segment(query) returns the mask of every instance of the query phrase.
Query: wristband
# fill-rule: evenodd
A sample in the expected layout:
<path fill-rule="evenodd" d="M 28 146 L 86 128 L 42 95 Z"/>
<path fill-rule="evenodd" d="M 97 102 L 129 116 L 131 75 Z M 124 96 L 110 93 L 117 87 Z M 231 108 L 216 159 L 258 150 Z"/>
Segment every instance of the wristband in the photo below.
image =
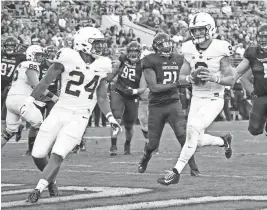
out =
<path fill-rule="evenodd" d="M 54 94 L 50 91 L 49 91 L 46 96 L 52 99 L 54 96 Z"/>
<path fill-rule="evenodd" d="M 189 80 L 190 75 L 187 75 L 186 77 L 186 81 L 189 83 L 191 83 L 190 78 Z"/>
<path fill-rule="evenodd" d="M 220 83 L 220 78 L 221 77 L 217 76 L 216 77 L 215 83 Z"/>
<path fill-rule="evenodd" d="M 51 97 L 51 99 L 53 102 L 57 102 L 58 98 L 56 95 L 53 95 L 53 97 Z"/>
<path fill-rule="evenodd" d="M 133 95 L 137 95 L 138 93 L 138 89 L 133 89 Z"/>
<path fill-rule="evenodd" d="M 105 117 L 107 117 L 105 118 L 109 120 L 110 117 L 114 117 L 113 116 L 112 112 L 108 112 Z"/>

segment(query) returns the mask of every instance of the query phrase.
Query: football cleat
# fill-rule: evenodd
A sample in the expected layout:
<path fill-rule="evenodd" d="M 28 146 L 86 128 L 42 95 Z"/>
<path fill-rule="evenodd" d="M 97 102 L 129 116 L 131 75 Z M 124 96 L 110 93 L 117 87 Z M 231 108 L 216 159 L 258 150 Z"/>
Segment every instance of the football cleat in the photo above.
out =
<path fill-rule="evenodd" d="M 85 150 L 86 152 L 86 147 L 85 142 L 83 139 L 80 144 L 80 151 L 84 152 Z"/>
<path fill-rule="evenodd" d="M 48 185 L 48 189 L 50 197 L 55 197 L 59 196 L 59 192 L 58 187 L 57 187 L 55 182 L 53 181 Z"/>
<path fill-rule="evenodd" d="M 72 151 L 71 152 L 71 153 L 76 154 L 80 152 L 80 145 L 76 145 Z"/>
<path fill-rule="evenodd" d="M 152 156 L 151 155 L 149 156 L 145 154 L 144 155 L 139 163 L 138 168 L 138 172 L 140 173 L 144 173 L 146 171 L 147 165 Z"/>
<path fill-rule="evenodd" d="M 30 193 L 28 197 L 27 202 L 34 203 L 36 203 L 38 201 L 41 196 L 41 194 L 39 190 L 37 189 L 35 189 L 31 192 Z"/>
<path fill-rule="evenodd" d="M 131 155 L 130 148 L 130 144 L 126 144 L 125 142 L 124 147 L 124 155 Z"/>
<path fill-rule="evenodd" d="M 227 159 L 231 158 L 232 154 L 231 141 L 232 143 L 233 135 L 229 133 L 223 136 L 220 137 L 224 140 L 225 154 L 225 155 Z"/>
<path fill-rule="evenodd" d="M 20 125 L 17 133 L 16 132 L 15 141 L 18 142 L 21 138 L 21 134 L 24 127 L 23 125 Z"/>
<path fill-rule="evenodd" d="M 110 156 L 116 156 L 117 154 L 117 146 L 116 145 L 112 145 L 110 148 Z"/>
<path fill-rule="evenodd" d="M 191 169 L 190 172 L 191 176 L 197 176 L 195 177 L 200 176 L 201 176 L 201 174 L 199 170 L 197 169 Z"/>
<path fill-rule="evenodd" d="M 178 183 L 180 178 L 180 174 L 178 172 L 176 168 L 173 168 L 172 170 L 167 173 L 164 177 L 158 178 L 157 182 L 160 184 L 168 186 L 168 185 L 172 184 L 176 184 Z"/>

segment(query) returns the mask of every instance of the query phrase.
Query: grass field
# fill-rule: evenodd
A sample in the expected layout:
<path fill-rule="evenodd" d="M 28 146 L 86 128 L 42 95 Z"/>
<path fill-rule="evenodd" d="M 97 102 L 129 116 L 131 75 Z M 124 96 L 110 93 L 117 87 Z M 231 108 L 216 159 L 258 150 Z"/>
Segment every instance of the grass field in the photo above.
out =
<path fill-rule="evenodd" d="M 2 151 L 2 165 L 1 169 L 2 175 L 2 202 L 2 209 L 57 210 L 83 209 L 108 210 L 153 209 L 183 210 L 246 209 L 267 209 L 267 137 L 263 135 L 254 137 L 247 132 L 247 121 L 240 122 L 217 122 L 209 129 L 209 133 L 219 135 L 229 132 L 234 133 L 234 140 L 233 144 L 234 152 L 233 157 L 229 160 L 225 158 L 223 149 L 212 147 L 201 148 L 196 154 L 196 160 L 202 175 L 201 177 L 191 177 L 187 166 L 183 172 L 179 184 L 166 187 L 157 184 L 157 178 L 165 174 L 167 170 L 173 167 L 180 152 L 180 146 L 169 126 L 166 125 L 161 141 L 159 155 L 154 155 L 149 163 L 147 171 L 143 174 L 137 173 L 137 166 L 142 154 L 144 142 L 139 126 L 136 126 L 134 138 L 132 142 L 132 156 L 123 156 L 124 133 L 120 135 L 118 149 L 119 154 L 115 157 L 109 157 L 109 128 L 92 128 L 87 130 L 87 151 L 76 154 L 71 154 L 66 158 L 58 175 L 57 183 L 61 191 L 61 197 L 49 198 L 46 190 L 37 204 L 29 204 L 25 202 L 29 192 L 35 187 L 40 177 L 40 173 L 29 156 L 23 156 L 27 148 L 26 140 L 22 140 L 17 143 L 10 141 Z M 27 133 L 23 132 L 23 139 L 27 138 Z"/>

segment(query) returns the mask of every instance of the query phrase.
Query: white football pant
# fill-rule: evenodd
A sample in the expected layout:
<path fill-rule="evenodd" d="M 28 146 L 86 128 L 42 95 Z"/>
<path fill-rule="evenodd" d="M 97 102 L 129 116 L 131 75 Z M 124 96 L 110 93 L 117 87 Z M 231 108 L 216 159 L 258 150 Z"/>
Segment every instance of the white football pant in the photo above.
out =
<path fill-rule="evenodd" d="M 17 95 L 12 95 L 7 97 L 6 102 L 7 111 L 6 122 L 6 126 L 7 124 L 6 130 L 9 132 L 17 132 L 22 122 L 22 119 L 30 123 L 31 125 L 32 126 L 36 128 L 40 127 L 40 126 L 43 121 L 43 117 L 41 111 L 33 104 L 31 104 L 26 113 L 24 113 L 21 117 L 20 109 L 23 105 L 28 97 L 29 96 Z"/>
<path fill-rule="evenodd" d="M 44 121 L 40 128 L 40 129 L 36 138 L 32 153 L 32 156 L 36 158 L 44 158 L 49 152 L 52 147 L 52 152 L 60 156 L 64 159 L 67 155 L 75 146 L 80 144 L 83 135 L 89 121 L 90 113 L 80 112 L 59 108 L 55 105 L 48 116 Z"/>
<path fill-rule="evenodd" d="M 140 122 L 141 128 L 142 130 L 147 132 L 148 130 L 148 106 L 149 102 L 148 101 L 144 101 L 140 100 L 139 103 L 138 113 L 138 117 Z"/>

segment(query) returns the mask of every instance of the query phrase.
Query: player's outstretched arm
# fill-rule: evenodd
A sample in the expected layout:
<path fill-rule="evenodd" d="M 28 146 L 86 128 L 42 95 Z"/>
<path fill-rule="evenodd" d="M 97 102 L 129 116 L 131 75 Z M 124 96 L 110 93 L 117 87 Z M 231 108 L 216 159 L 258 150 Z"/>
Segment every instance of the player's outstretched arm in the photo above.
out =
<path fill-rule="evenodd" d="M 236 68 L 234 74 L 234 82 L 235 84 L 237 80 L 246 72 L 250 69 L 250 64 L 248 59 L 244 58 L 239 64 Z"/>
<path fill-rule="evenodd" d="M 176 88 L 176 83 L 162 84 L 157 84 L 156 76 L 154 70 L 150 68 L 145 68 L 144 70 L 144 74 L 146 82 L 151 92 L 157 93 L 160 92 L 164 92 L 171 89 Z"/>
<path fill-rule="evenodd" d="M 180 71 L 179 80 L 180 85 L 182 85 L 190 83 L 194 83 L 193 80 L 192 76 L 191 75 L 191 68 L 189 63 L 185 58 L 184 61 Z"/>
<path fill-rule="evenodd" d="M 250 78 L 251 80 L 253 73 L 252 75 L 252 70 L 247 70 L 241 77 L 240 82 L 241 80 L 241 83 L 246 91 L 247 91 L 251 94 L 254 90 L 253 84 L 250 82 Z"/>
<path fill-rule="evenodd" d="M 119 71 L 120 61 L 112 61 L 112 71 L 111 73 L 107 75 L 106 80 L 106 81 L 110 82 L 118 75 Z"/>
<path fill-rule="evenodd" d="M 99 106 L 99 107 L 102 112 L 106 117 L 111 124 L 112 127 L 114 131 L 114 135 L 118 134 L 119 131 L 121 131 L 121 129 L 120 125 L 116 120 L 113 115 L 111 111 L 110 105 L 107 93 L 107 89 L 108 87 L 107 83 L 105 79 L 102 79 L 96 91 L 97 97 L 97 102 Z"/>
<path fill-rule="evenodd" d="M 147 83 L 146 83 L 144 74 L 142 74 L 139 85 L 139 86 L 138 90 L 137 88 L 138 92 L 137 94 L 141 94 L 144 93 L 144 92 L 147 88 Z"/>
<path fill-rule="evenodd" d="M 26 73 L 28 80 L 33 88 L 35 88 L 38 84 L 39 83 L 38 72 L 35 70 L 31 69 L 27 69 L 26 72 Z"/>
<path fill-rule="evenodd" d="M 31 95 L 34 99 L 38 99 L 40 98 L 42 94 L 52 98 L 53 96 L 54 98 L 54 94 L 53 94 L 49 91 L 47 89 L 50 85 L 56 78 L 60 76 L 60 75 L 64 70 L 64 66 L 60 63 L 59 63 L 56 62 L 51 65 L 46 74 L 34 89 Z"/>
<path fill-rule="evenodd" d="M 222 58 L 220 62 L 220 71 L 222 76 L 218 76 L 213 73 L 208 71 L 206 72 L 201 72 L 201 74 L 199 77 L 204 81 L 208 81 L 220 84 L 220 85 L 229 86 L 233 86 L 234 84 L 234 75 L 233 68 L 231 65 L 230 57 L 228 56 L 226 56 Z"/>

